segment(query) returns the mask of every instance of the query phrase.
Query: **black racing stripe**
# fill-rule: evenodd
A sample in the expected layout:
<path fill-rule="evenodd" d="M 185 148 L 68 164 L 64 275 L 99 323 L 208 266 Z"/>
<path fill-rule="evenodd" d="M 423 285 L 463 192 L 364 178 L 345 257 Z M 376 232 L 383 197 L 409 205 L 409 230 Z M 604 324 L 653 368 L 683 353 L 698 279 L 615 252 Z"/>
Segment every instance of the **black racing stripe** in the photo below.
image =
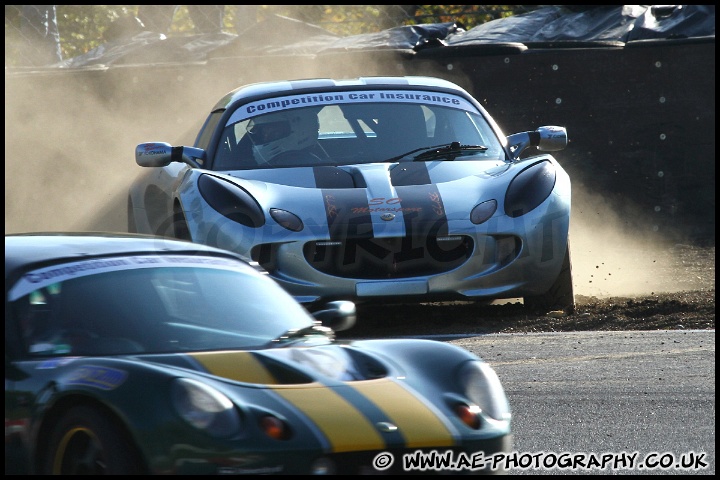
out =
<path fill-rule="evenodd" d="M 394 186 L 425 185 L 431 184 L 431 181 L 426 162 L 407 162 L 399 164 L 391 170 L 390 174 L 391 182 Z"/>
<path fill-rule="evenodd" d="M 323 189 L 322 193 L 331 240 L 343 240 L 351 238 L 373 238 L 373 232 L 372 221 L 365 189 Z"/>
<path fill-rule="evenodd" d="M 353 188 L 355 187 L 352 175 L 349 173 L 343 170 L 333 166 L 315 166 L 313 170 L 316 188 L 326 189 L 341 188 Z"/>
<path fill-rule="evenodd" d="M 401 186 L 396 188 L 398 196 L 401 200 L 401 204 L 407 235 L 413 237 L 438 236 L 447 235 L 448 231 L 447 218 L 444 205 L 440 193 L 434 184 L 427 185 Z"/>

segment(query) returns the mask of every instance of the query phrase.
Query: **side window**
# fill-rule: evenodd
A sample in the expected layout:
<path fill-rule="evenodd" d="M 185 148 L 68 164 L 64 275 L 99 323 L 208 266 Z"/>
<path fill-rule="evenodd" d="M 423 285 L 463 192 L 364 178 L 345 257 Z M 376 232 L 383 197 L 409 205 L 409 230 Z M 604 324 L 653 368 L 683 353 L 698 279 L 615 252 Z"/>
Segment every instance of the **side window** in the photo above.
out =
<path fill-rule="evenodd" d="M 197 138 L 195 146 L 206 150 L 208 149 L 211 138 L 213 134 L 216 130 L 218 124 L 225 110 L 220 110 L 211 113 L 207 119 L 200 132 Z"/>
<path fill-rule="evenodd" d="M 250 141 L 245 135 L 249 120 L 243 120 L 232 125 L 225 127 L 220 142 L 212 167 L 215 171 L 222 170 L 228 170 L 257 165 L 253 158 Z"/>
<path fill-rule="evenodd" d="M 247 131 L 247 126 L 250 120 L 244 120 L 233 124 L 232 128 L 236 142 L 239 142 L 245 135 Z"/>
<path fill-rule="evenodd" d="M 428 138 L 434 138 L 436 135 L 436 130 L 437 120 L 434 111 L 429 108 L 425 106 L 422 106 L 423 114 L 425 119 L 426 131 Z"/>
<path fill-rule="evenodd" d="M 319 124 L 319 139 L 334 138 L 357 138 L 356 134 L 348 121 L 344 116 L 342 111 L 339 106 L 334 105 L 324 107 L 318 114 Z"/>
<path fill-rule="evenodd" d="M 69 347 L 58 335 L 59 328 L 57 312 L 58 296 L 61 291 L 61 284 L 54 284 L 34 291 L 14 302 L 14 306 L 18 321 L 23 347 L 31 354 L 60 354 L 69 353 Z"/>

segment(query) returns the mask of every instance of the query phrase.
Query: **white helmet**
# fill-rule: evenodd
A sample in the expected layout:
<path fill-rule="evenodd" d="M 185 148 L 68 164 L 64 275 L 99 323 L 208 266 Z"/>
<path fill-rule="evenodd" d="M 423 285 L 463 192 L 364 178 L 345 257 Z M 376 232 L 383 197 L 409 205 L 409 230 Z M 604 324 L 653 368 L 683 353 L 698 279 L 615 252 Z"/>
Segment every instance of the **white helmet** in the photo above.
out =
<path fill-rule="evenodd" d="M 253 143 L 253 152 L 257 162 L 270 163 L 276 156 L 287 151 L 302 150 L 317 144 L 319 125 L 316 108 L 300 108 L 267 114 L 251 119 L 247 127 L 247 131 Z"/>

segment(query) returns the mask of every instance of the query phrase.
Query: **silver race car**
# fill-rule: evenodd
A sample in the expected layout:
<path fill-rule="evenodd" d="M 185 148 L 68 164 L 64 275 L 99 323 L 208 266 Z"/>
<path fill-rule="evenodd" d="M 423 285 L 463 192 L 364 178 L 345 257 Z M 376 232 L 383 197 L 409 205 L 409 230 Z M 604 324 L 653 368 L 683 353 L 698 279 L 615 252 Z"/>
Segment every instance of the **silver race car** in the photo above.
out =
<path fill-rule="evenodd" d="M 568 175 L 550 153 L 567 147 L 566 128 L 547 126 L 506 136 L 479 102 L 459 85 L 433 77 L 402 77 L 370 77 L 345 80 L 311 79 L 250 84 L 228 93 L 211 110 L 191 147 L 155 142 L 138 144 L 135 154 L 137 164 L 148 169 L 131 186 L 128 199 L 128 231 L 174 237 L 234 251 L 258 263 L 295 298 L 308 306 L 334 300 L 362 302 L 419 302 L 453 300 L 488 301 L 520 297 L 532 312 L 575 309 L 568 238 L 572 187 Z"/>

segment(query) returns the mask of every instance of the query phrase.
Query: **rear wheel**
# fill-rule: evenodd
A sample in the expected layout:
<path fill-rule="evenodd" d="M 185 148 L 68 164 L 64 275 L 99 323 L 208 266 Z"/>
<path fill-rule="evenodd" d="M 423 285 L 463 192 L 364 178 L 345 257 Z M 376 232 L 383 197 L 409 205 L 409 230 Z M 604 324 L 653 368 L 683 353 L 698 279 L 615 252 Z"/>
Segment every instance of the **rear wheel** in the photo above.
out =
<path fill-rule="evenodd" d="M 548 291 L 541 295 L 531 296 L 527 296 L 523 298 L 525 308 L 533 313 L 542 314 L 552 311 L 562 310 L 566 313 L 573 313 L 575 309 L 574 292 L 572 278 L 572 269 L 570 255 L 570 247 L 568 242 L 561 270 L 555 281 Z"/>
<path fill-rule="evenodd" d="M 112 419 L 93 408 L 85 406 L 78 406 L 67 411 L 51 431 L 48 451 L 41 465 L 43 474 L 88 475 L 125 475 L 142 473 L 139 456 L 124 431 Z"/>

